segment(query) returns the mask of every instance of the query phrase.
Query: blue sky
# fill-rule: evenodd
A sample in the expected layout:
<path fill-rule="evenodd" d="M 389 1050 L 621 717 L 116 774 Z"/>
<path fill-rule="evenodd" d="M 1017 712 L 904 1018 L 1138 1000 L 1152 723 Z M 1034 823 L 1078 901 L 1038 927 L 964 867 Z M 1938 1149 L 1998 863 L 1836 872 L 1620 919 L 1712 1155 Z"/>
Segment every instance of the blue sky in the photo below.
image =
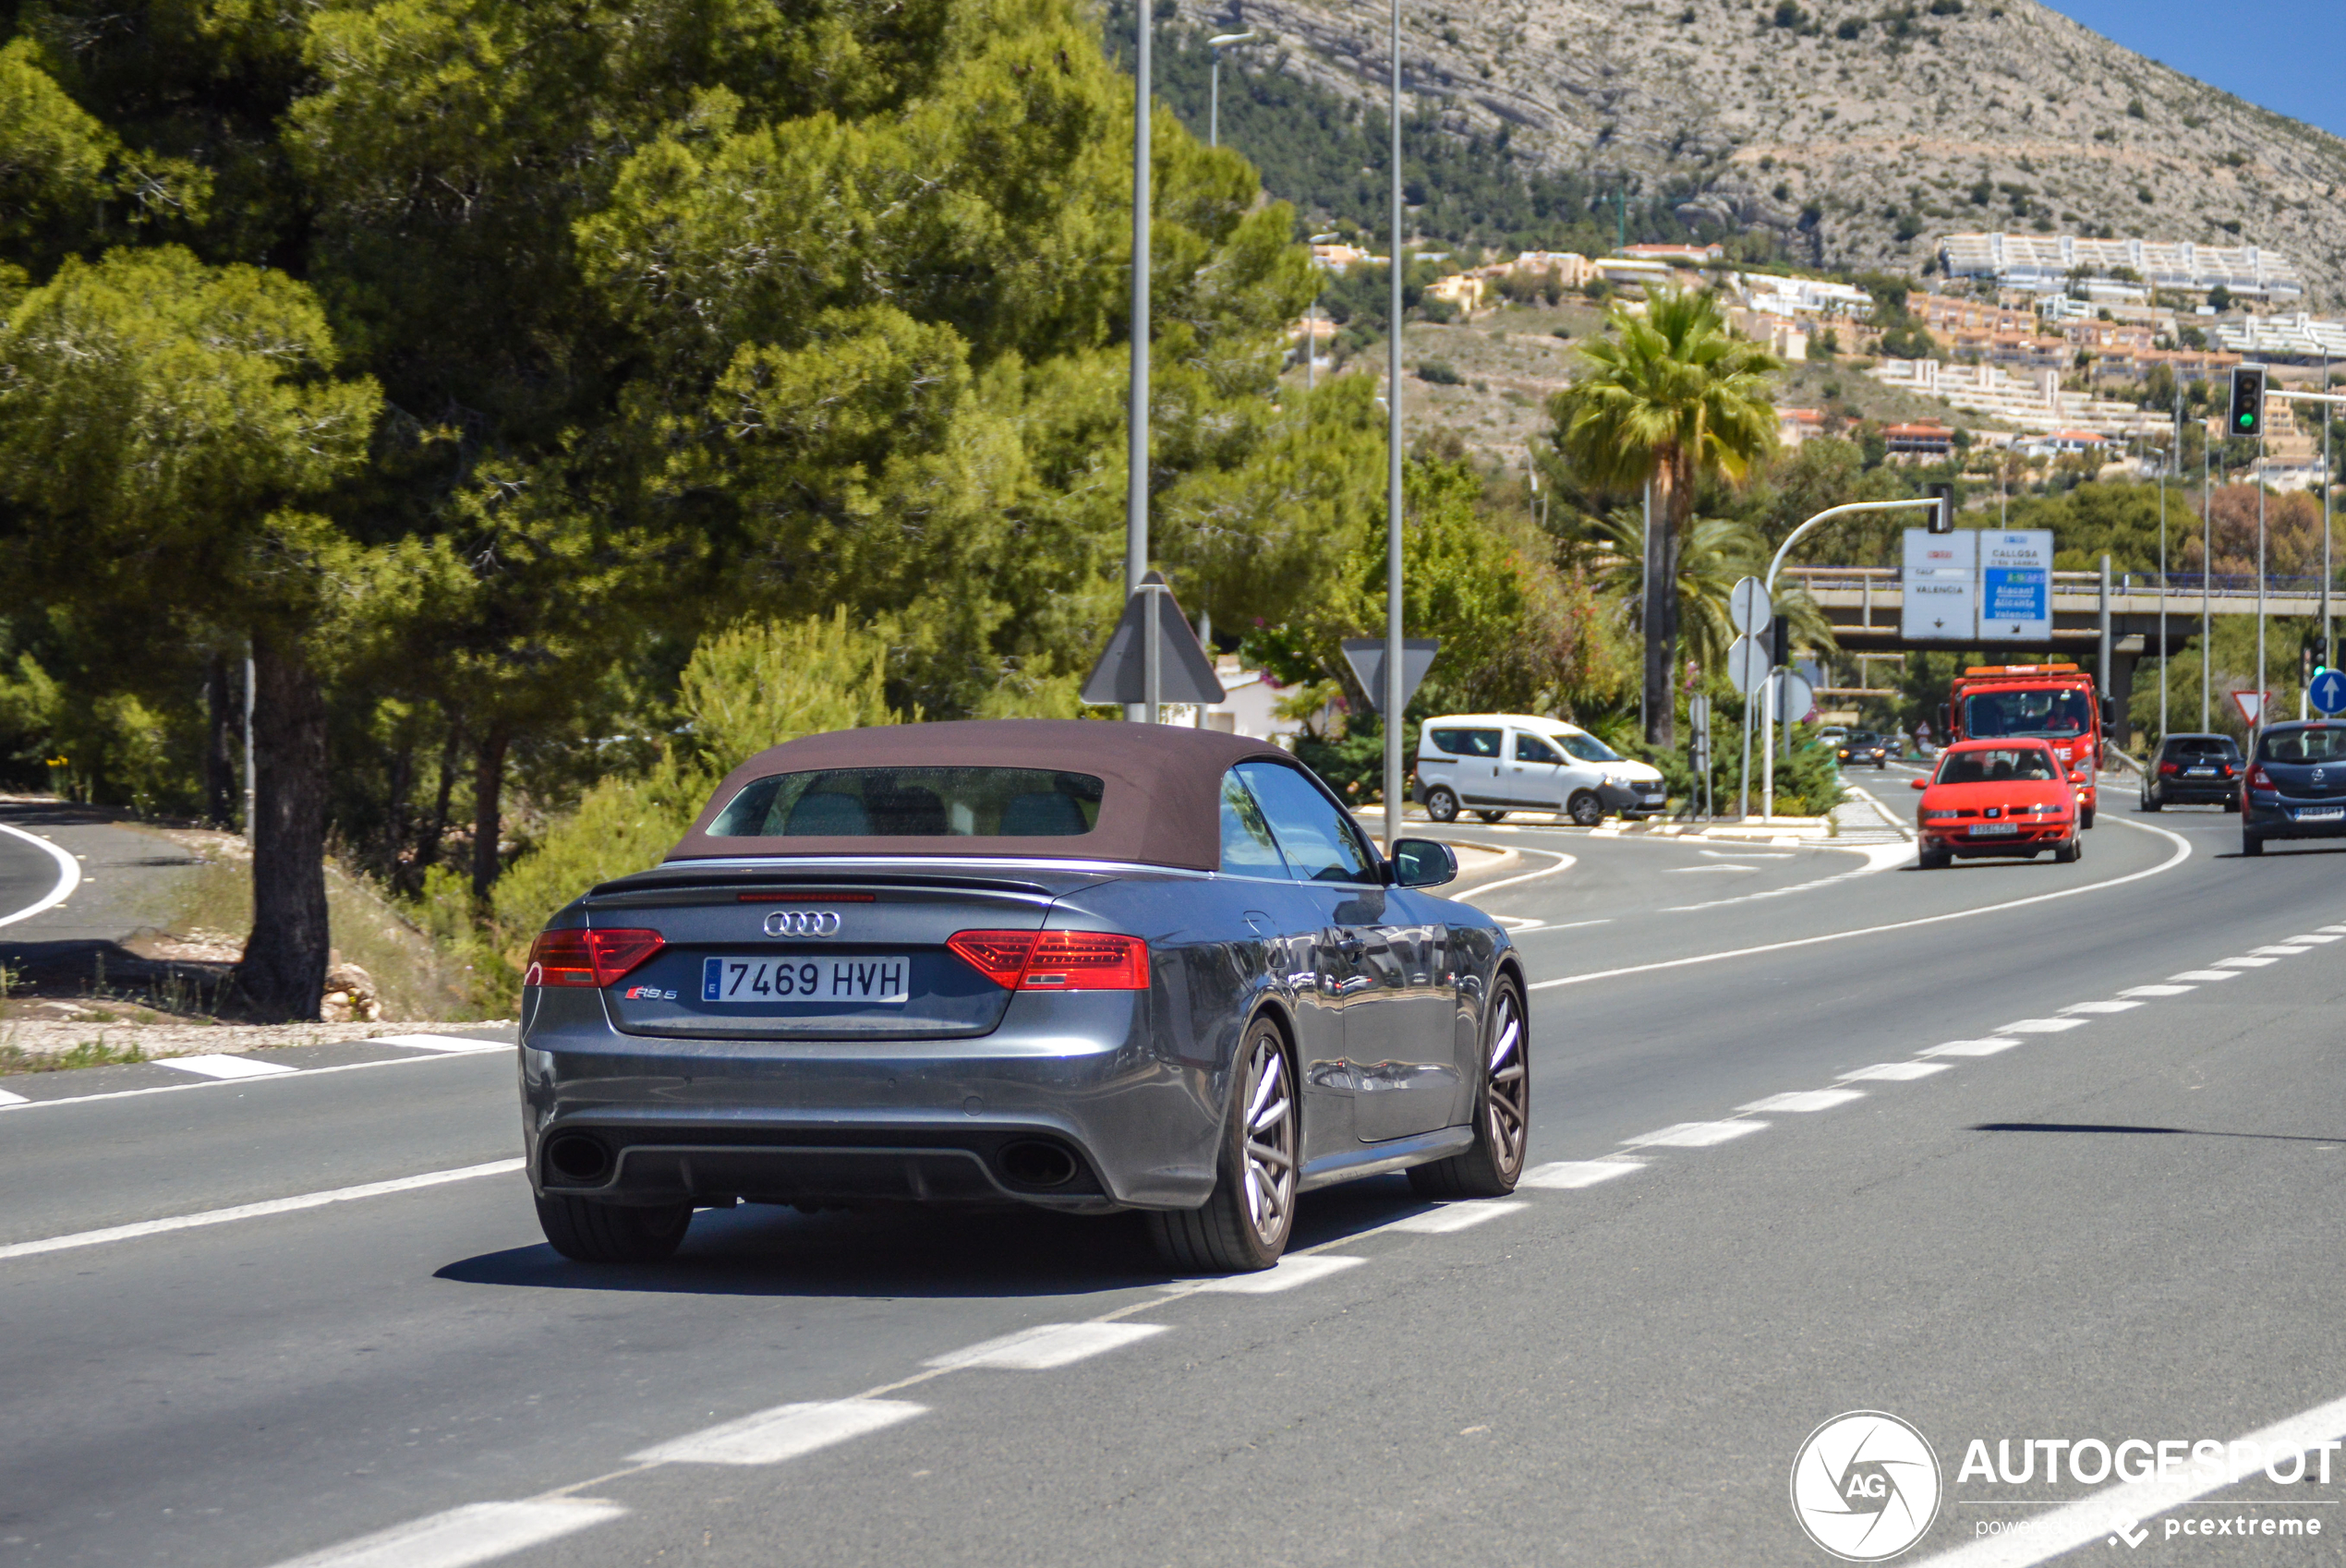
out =
<path fill-rule="evenodd" d="M 2340 78 L 2346 62 L 2346 4 L 2339 0 L 2265 0 L 2253 4 L 2219 4 L 2207 0 L 2045 0 L 2050 7 L 2142 54 L 2261 105 L 2346 137 L 2346 89 Z"/>

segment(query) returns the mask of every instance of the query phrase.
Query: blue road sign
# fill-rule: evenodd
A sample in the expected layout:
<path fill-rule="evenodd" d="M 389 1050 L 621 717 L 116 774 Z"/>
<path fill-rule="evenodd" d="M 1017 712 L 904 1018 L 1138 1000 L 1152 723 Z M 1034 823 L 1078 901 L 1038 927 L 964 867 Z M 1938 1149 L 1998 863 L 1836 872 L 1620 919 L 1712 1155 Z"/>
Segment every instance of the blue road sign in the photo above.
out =
<path fill-rule="evenodd" d="M 2346 710 L 2346 674 L 2337 669 L 2327 669 L 2316 677 L 2308 688 L 2307 694 L 2312 706 L 2326 716 L 2333 716 Z"/>

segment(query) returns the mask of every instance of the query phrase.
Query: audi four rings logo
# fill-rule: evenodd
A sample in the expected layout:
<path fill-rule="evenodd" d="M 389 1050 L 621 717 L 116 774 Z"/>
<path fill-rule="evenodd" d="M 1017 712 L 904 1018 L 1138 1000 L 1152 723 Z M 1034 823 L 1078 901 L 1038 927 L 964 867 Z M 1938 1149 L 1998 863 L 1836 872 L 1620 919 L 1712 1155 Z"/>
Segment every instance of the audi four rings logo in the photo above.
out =
<path fill-rule="evenodd" d="M 840 912 L 828 911 L 779 910 L 768 913 L 763 925 L 764 933 L 770 937 L 826 937 L 837 935 L 842 925 Z"/>

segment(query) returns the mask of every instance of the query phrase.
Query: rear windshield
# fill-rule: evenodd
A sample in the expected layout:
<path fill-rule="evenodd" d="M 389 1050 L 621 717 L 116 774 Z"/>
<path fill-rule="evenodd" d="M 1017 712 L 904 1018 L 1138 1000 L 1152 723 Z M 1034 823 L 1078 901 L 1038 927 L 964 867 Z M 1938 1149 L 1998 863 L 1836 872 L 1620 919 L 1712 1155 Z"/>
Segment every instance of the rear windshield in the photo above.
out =
<path fill-rule="evenodd" d="M 2086 733 L 2092 721 L 2090 702 L 2084 691 L 2073 690 L 2031 690 L 1978 694 L 1965 699 L 1964 730 L 1966 738 L 1987 739 L 2012 736 L 2073 737 Z"/>
<path fill-rule="evenodd" d="M 2346 758 L 2346 727 L 2291 731 L 2267 732 L 2261 739 L 2257 754 L 2260 761 L 2284 764 L 2326 763 Z"/>
<path fill-rule="evenodd" d="M 2170 741 L 2165 747 L 2166 753 L 2170 757 L 2199 757 L 2230 758 L 2238 755 L 2237 744 L 2228 737 L 2184 737 Z"/>
<path fill-rule="evenodd" d="M 711 838 L 999 837 L 1015 838 L 1078 836 L 1089 833 L 1096 823 L 1105 787 L 1098 777 L 1071 772 L 989 766 L 944 766 L 839 769 L 779 775 L 752 781 L 729 802 L 707 830 Z"/>
<path fill-rule="evenodd" d="M 1950 753 L 1943 759 L 1935 781 L 1941 784 L 1991 782 L 2019 779 L 2050 780 L 2059 777 L 2050 755 L 2039 747 L 1992 749 Z"/>
<path fill-rule="evenodd" d="M 1454 755 L 1498 757 L 1501 750 L 1501 732 L 1494 729 L 1429 729 L 1425 733 L 1438 750 Z"/>

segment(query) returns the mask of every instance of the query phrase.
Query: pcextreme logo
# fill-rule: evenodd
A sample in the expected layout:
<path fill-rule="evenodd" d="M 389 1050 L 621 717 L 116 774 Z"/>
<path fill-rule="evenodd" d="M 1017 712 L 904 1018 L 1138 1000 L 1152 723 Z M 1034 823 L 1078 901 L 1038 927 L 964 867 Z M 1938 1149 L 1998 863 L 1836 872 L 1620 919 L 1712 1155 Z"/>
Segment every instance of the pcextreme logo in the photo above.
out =
<path fill-rule="evenodd" d="M 1828 1553 L 1847 1562 L 1872 1562 L 1898 1556 L 1921 1538 L 1936 1517 L 1941 1496 L 1941 1478 L 1935 1453 L 1918 1430 L 1897 1417 L 1876 1411 L 1855 1411 L 1833 1417 L 1817 1428 L 1800 1447 L 1792 1469 L 1791 1494 L 1796 1516 L 1809 1538 Z"/>

